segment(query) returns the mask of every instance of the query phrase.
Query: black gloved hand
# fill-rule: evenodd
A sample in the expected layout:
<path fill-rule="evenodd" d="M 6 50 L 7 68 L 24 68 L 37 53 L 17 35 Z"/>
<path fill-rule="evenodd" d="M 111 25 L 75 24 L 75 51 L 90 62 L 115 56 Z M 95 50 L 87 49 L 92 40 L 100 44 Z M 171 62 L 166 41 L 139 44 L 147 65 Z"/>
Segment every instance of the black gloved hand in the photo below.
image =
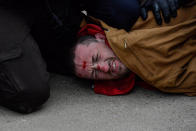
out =
<path fill-rule="evenodd" d="M 156 21 L 159 26 L 160 24 L 161 26 L 162 22 L 161 12 L 165 22 L 168 23 L 170 22 L 170 18 L 172 17 L 176 17 L 177 15 L 177 10 L 179 7 L 179 0 L 148 0 L 142 5 L 141 6 L 141 16 L 143 20 L 147 19 L 148 15 L 147 17 L 147 12 L 150 10 L 152 10 Z"/>

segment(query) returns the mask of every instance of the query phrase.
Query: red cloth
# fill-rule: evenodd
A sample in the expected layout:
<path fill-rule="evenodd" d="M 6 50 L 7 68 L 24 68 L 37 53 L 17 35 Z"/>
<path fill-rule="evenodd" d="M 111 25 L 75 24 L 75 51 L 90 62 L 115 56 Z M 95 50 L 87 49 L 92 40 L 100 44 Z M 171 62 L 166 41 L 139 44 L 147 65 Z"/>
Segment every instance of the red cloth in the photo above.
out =
<path fill-rule="evenodd" d="M 88 35 L 94 36 L 95 34 L 99 33 L 105 36 L 104 32 L 102 28 L 94 24 L 89 24 L 85 25 L 78 33 L 77 36 L 79 37 L 83 36 Z M 106 38 L 106 36 L 105 38 L 105 42 L 110 48 L 110 46 Z"/>
<path fill-rule="evenodd" d="M 129 93 L 133 88 L 135 84 L 135 74 L 131 72 L 129 76 L 121 79 L 113 80 L 98 80 L 94 81 L 94 92 L 98 94 L 109 95 L 109 96 L 116 95 L 120 95 Z M 84 36 L 86 35 L 90 35 L 94 36 L 95 34 L 100 33 L 104 35 L 106 35 L 105 34 L 102 28 L 96 25 L 92 24 L 88 24 L 82 28 L 78 33 L 78 37 Z M 106 38 L 105 41 L 105 43 L 110 47 L 108 42 Z M 144 86 L 148 88 L 149 86 L 148 87 L 143 84 Z"/>
<path fill-rule="evenodd" d="M 133 73 L 132 72 L 129 76 L 121 79 L 114 80 L 110 80 L 96 81 L 94 83 L 94 92 L 98 94 L 102 94 L 110 96 L 115 95 L 120 95 L 129 93 L 133 88 L 135 84 L 135 74 Z"/>

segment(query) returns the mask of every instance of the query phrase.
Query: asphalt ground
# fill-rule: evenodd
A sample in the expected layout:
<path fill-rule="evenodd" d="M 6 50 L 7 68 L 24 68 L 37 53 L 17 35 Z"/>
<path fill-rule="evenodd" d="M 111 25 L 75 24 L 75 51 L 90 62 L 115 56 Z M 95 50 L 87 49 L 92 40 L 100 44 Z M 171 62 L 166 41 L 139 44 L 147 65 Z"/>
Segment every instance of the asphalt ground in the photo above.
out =
<path fill-rule="evenodd" d="M 85 81 L 81 81 L 75 78 L 62 76 L 54 74 L 52 74 L 50 82 L 51 88 L 51 96 L 47 103 L 44 104 L 41 110 L 28 115 L 23 115 L 10 111 L 6 108 L 0 107 L 0 131 L 196 131 L 196 97 L 190 97 L 182 95 L 172 94 L 167 94 L 156 91 L 147 90 L 137 86 L 130 94 L 118 96 L 109 96 L 99 95 L 94 93 L 89 82 Z"/>

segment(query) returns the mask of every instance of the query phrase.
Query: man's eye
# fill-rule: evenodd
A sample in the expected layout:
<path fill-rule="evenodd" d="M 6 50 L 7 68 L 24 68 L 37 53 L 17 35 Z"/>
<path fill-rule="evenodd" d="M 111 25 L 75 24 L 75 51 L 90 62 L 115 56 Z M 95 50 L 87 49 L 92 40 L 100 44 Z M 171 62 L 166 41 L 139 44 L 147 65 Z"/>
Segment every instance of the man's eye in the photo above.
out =
<path fill-rule="evenodd" d="M 94 63 L 95 62 L 94 55 L 92 58 L 92 63 Z"/>
<path fill-rule="evenodd" d="M 97 53 L 95 61 L 97 62 L 99 58 L 99 55 Z"/>
<path fill-rule="evenodd" d="M 98 62 L 99 58 L 99 57 L 98 53 L 97 55 L 92 57 L 92 63 Z"/>
<path fill-rule="evenodd" d="M 92 63 L 95 63 L 96 61 L 96 57 L 94 55 L 92 58 Z"/>

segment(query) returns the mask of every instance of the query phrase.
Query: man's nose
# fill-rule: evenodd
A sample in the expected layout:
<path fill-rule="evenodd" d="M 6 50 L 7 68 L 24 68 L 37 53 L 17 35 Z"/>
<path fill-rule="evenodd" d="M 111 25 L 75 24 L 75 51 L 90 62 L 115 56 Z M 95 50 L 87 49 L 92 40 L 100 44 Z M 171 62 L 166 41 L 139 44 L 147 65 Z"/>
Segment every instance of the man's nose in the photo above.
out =
<path fill-rule="evenodd" d="M 96 65 L 96 69 L 103 72 L 108 72 L 109 70 L 109 66 L 107 62 L 100 62 L 102 63 L 97 63 Z"/>

